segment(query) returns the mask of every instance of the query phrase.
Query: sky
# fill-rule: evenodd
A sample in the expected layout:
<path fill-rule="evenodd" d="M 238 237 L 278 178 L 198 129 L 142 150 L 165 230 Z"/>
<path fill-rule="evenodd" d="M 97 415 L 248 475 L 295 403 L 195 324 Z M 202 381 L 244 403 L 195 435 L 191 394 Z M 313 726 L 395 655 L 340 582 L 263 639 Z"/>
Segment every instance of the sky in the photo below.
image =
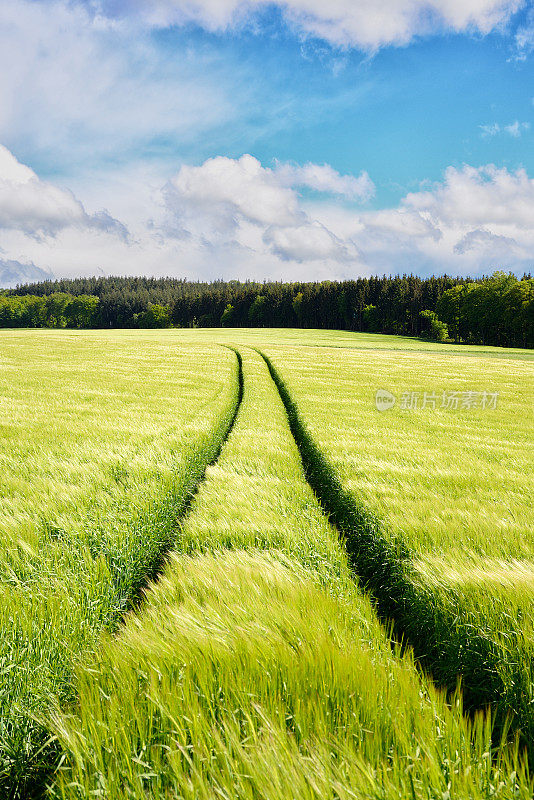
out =
<path fill-rule="evenodd" d="M 534 2 L 521 0 L 287 0 L 278 4 L 253 0 L 2 0 L 0 7 L 0 287 L 39 279 L 99 275 L 175 276 L 196 280 L 341 280 L 378 274 L 481 275 L 501 269 L 531 273 L 534 261 Z"/>

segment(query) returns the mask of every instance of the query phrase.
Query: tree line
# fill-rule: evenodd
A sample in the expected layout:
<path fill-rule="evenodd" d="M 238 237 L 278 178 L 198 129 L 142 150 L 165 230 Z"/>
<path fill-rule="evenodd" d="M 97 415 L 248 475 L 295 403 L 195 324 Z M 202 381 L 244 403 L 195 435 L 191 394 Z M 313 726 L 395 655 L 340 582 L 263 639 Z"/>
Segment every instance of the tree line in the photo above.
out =
<path fill-rule="evenodd" d="M 114 277 L 47 281 L 18 287 L 0 294 L 0 327 L 69 327 L 73 328 L 180 327 L 290 327 L 337 329 L 430 337 L 437 340 L 453 339 L 458 342 L 527 347 L 534 347 L 534 279 L 528 274 L 519 279 L 502 271 L 475 280 L 445 276 L 424 278 L 411 275 L 362 278 L 350 281 L 267 283 L 230 281 L 196 282 L 170 278 Z"/>
<path fill-rule="evenodd" d="M 15 327 L 90 328 L 99 326 L 100 318 L 99 310 L 100 302 L 97 296 L 82 294 L 77 296 L 64 292 L 53 292 L 44 296 L 29 293 L 20 295 L 0 294 L 0 327 Z M 33 287 L 20 287 L 22 292 Z"/>

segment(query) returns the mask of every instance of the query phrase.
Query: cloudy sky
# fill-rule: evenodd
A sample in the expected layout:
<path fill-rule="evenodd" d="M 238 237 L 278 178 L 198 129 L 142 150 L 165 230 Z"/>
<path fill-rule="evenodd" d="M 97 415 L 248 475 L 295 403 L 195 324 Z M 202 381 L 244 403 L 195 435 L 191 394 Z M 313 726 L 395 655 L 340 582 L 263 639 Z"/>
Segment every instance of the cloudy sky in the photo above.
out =
<path fill-rule="evenodd" d="M 291 0 L 275 3 L 260 0 L 0 0 L 0 286 L 38 278 L 120 274 L 168 275 L 204 279 L 339 279 L 386 273 L 476 275 L 507 267 L 520 275 L 534 264 L 534 4 L 528 0 Z"/>

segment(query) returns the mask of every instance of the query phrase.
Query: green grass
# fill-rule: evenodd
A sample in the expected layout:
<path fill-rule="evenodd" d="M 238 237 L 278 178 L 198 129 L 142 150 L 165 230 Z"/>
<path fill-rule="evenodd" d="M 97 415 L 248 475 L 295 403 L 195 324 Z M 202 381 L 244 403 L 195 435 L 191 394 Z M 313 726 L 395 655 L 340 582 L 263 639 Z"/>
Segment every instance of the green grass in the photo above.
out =
<path fill-rule="evenodd" d="M 3 498 L 0 520 L 0 784 L 2 797 L 29 797 L 39 789 L 42 778 L 53 767 L 54 751 L 50 749 L 47 713 L 52 703 L 74 697 L 73 675 L 76 661 L 94 647 L 102 629 L 113 629 L 174 541 L 180 517 L 207 464 L 216 456 L 235 411 L 238 390 L 236 357 L 231 351 L 207 345 L 175 347 L 163 337 L 143 342 L 103 333 L 75 337 L 27 332 L 3 335 L 0 340 L 2 413 L 0 486 Z"/>
<path fill-rule="evenodd" d="M 411 657 L 394 650 L 368 599 L 359 593 L 348 569 L 346 553 L 308 485 L 279 395 L 259 354 L 243 348 L 244 394 L 238 417 L 217 463 L 209 468 L 183 527 L 163 577 L 147 592 L 143 608 L 128 617 L 119 637 L 104 640 L 98 652 L 78 673 L 79 701 L 70 713 L 57 713 L 57 731 L 68 758 L 59 773 L 53 794 L 66 800 L 102 795 L 111 800 L 158 798 L 341 798 L 530 797 L 532 790 L 513 749 L 490 754 L 491 729 L 489 717 L 478 716 L 471 724 L 462 716 L 460 703 L 451 706 L 414 667 Z"/>
<path fill-rule="evenodd" d="M 534 655 L 534 562 L 531 501 L 533 485 L 532 452 L 532 396 L 528 360 L 491 361 L 480 355 L 475 359 L 398 352 L 336 351 L 267 345 L 266 349 L 293 406 L 296 433 L 307 455 L 310 478 L 345 535 L 353 563 L 377 599 L 381 614 L 395 618 L 398 632 L 409 639 L 439 682 L 453 688 L 461 675 L 466 701 L 474 707 L 493 702 L 501 724 L 512 713 L 530 750 L 534 752 L 534 700 L 532 666 Z M 490 390 L 500 392 L 497 409 L 428 409 L 376 411 L 373 395 L 382 387 L 400 396 L 402 392 Z"/>
<path fill-rule="evenodd" d="M 459 345 L 426 341 L 416 337 L 412 337 L 371 333 L 354 333 L 346 331 L 318 329 L 258 328 L 245 329 L 241 328 L 226 329 L 202 328 L 194 331 L 193 336 L 195 341 L 207 341 L 238 342 L 255 347 L 278 345 L 285 347 L 301 347 L 347 349 L 352 350 L 394 351 L 420 352 L 431 356 L 431 354 L 467 357 L 481 357 L 485 359 L 532 360 L 532 351 L 520 348 L 510 348 L 475 345 Z M 175 330 L 169 334 L 180 340 L 188 339 L 192 334 L 185 330 Z"/>
<path fill-rule="evenodd" d="M 172 330 L 168 331 L 3 331 L 0 340 L 0 487 L 5 501 L 0 510 L 0 796 L 31 799 L 49 782 L 47 795 L 71 800 L 98 796 L 144 800 L 148 797 L 339 798 L 531 797 L 533 788 L 513 744 L 500 745 L 508 714 L 534 753 L 533 677 L 534 593 L 531 354 L 526 351 L 423 343 L 415 339 L 325 331 Z M 491 390 L 500 392 L 497 409 L 376 411 L 373 395 L 381 388 L 395 392 Z M 455 689 L 460 676 L 471 708 L 492 702 L 497 728 L 485 713 L 466 720 L 458 696 L 450 706 L 433 682 Z M 419 674 L 410 655 L 393 646 L 373 607 L 413 644 L 435 681 Z M 236 346 L 243 356 L 244 394 L 237 419 L 219 455 L 240 398 L 237 356 L 223 344 Z M 356 573 L 374 595 L 373 603 L 356 588 Z M 267 355 L 283 401 L 262 357 L 252 347 Z"/>
<path fill-rule="evenodd" d="M 469 727 L 457 707 L 450 710 L 436 693 L 418 677 L 409 660 L 394 657 L 367 603 L 353 593 L 337 600 L 306 570 L 277 552 L 238 551 L 172 558 L 164 578 L 150 595 L 144 613 L 129 619 L 121 638 L 104 646 L 97 661 L 80 676 L 80 709 L 74 717 L 62 717 L 57 727 L 69 759 L 56 784 L 55 796 L 72 799 L 103 795 L 107 798 L 280 798 L 432 798 L 531 797 L 532 787 L 516 765 L 497 755 L 492 763 L 489 750 L 490 730 L 481 718 Z"/>
<path fill-rule="evenodd" d="M 343 485 L 371 510 L 388 520 L 390 528 L 402 533 L 403 542 L 417 555 L 442 554 L 458 559 L 473 554 L 478 558 L 530 559 L 534 557 L 531 499 L 534 490 L 533 447 L 532 440 L 534 401 L 531 362 L 490 360 L 407 353 L 290 348 L 276 349 L 267 345 L 263 349 L 272 358 L 302 412 L 311 435 L 325 451 Z M 497 409 L 440 409 L 442 392 L 481 390 L 499 391 Z M 425 392 L 439 395 L 435 408 L 402 411 L 399 404 L 404 391 L 418 393 L 420 403 Z M 377 412 L 374 400 L 377 389 L 388 389 L 399 398 L 391 411 Z"/>

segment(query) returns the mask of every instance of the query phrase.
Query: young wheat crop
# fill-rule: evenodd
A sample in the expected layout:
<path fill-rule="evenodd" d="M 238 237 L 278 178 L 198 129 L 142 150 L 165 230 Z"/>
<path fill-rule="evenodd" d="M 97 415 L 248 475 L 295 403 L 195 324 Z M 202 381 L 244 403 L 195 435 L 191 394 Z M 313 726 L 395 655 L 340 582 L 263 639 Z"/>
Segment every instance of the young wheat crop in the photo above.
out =
<path fill-rule="evenodd" d="M 2 506 L 0 513 L 0 667 L 0 796 L 30 798 L 55 763 L 48 721 L 49 706 L 74 697 L 73 669 L 80 656 L 95 647 L 102 629 L 113 629 L 175 540 L 179 519 L 207 464 L 214 458 L 229 427 L 237 402 L 237 360 L 231 351 L 207 345 L 176 347 L 165 339 L 133 340 L 114 334 L 63 335 L 45 331 L 4 333 L 0 341 L 2 417 L 0 447 Z"/>
<path fill-rule="evenodd" d="M 99 793 L 110 800 L 160 798 L 333 798 L 531 797 L 531 786 L 513 750 L 490 753 L 491 720 L 481 714 L 470 723 L 463 717 L 459 699 L 452 707 L 415 668 L 410 656 L 394 651 L 367 598 L 360 594 L 351 576 L 341 541 L 326 519 L 306 480 L 283 406 L 263 359 L 255 352 L 241 347 L 245 389 L 238 417 L 218 461 L 208 469 L 162 577 L 146 592 L 144 606 L 129 616 L 119 636 L 105 640 L 92 658 L 78 670 L 79 702 L 67 713 L 57 711 L 57 732 L 68 758 L 58 774 L 54 795 L 65 800 L 81 800 Z"/>
<path fill-rule="evenodd" d="M 534 745 L 533 687 L 534 627 L 534 546 L 531 501 L 534 485 L 532 462 L 532 401 L 529 360 L 508 357 L 505 350 L 490 359 L 481 352 L 462 358 L 463 348 L 442 355 L 437 351 L 374 353 L 367 350 L 272 346 L 265 348 L 293 411 L 296 434 L 307 457 L 311 481 L 346 537 L 354 566 L 376 596 L 382 615 L 395 618 L 399 632 L 413 644 L 437 680 L 453 689 L 460 675 L 466 700 L 472 708 L 493 702 L 501 725 L 511 713 L 531 751 Z M 385 388 L 398 398 L 395 406 L 385 412 L 376 409 L 375 393 Z M 495 407 L 481 404 L 484 393 L 499 395 Z M 479 397 L 479 404 L 461 406 L 464 395 Z M 443 395 L 460 397 L 458 405 L 443 405 Z M 426 392 L 434 401 L 423 404 Z"/>

